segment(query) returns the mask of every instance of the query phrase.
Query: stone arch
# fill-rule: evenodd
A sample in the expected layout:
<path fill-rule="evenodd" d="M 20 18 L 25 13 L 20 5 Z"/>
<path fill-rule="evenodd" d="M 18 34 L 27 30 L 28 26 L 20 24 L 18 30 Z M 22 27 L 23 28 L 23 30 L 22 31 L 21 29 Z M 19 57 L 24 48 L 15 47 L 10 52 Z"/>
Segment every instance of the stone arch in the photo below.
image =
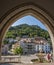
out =
<path fill-rule="evenodd" d="M 29 15 L 33 16 L 42 22 L 47 28 L 51 38 L 53 47 L 53 56 L 54 54 L 54 42 L 53 44 L 54 40 L 54 32 L 53 27 L 54 29 L 53 22 L 54 20 L 53 19 L 44 9 L 33 3 L 26 3 L 24 5 L 24 3 L 15 7 L 10 10 L 4 15 L 3 16 L 1 19 L 2 22 L 0 27 L 1 29 L 0 44 L 1 42 L 0 47 L 3 41 L 4 36 L 6 32 L 10 26 L 12 24 L 17 20 L 24 16 Z M 1 52 L 1 47 L 0 50 Z M 0 54 L 0 56 L 1 56 L 1 55 Z"/>

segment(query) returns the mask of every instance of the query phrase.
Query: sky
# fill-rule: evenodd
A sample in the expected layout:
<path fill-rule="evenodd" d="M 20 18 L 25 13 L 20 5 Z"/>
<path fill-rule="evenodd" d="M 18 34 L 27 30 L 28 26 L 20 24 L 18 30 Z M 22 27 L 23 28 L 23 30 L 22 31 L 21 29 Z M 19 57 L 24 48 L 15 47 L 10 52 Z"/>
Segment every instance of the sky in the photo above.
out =
<path fill-rule="evenodd" d="M 14 23 L 13 22 L 12 26 L 15 26 L 23 24 L 33 25 L 37 25 L 41 27 L 43 29 L 47 30 L 47 29 L 39 20 L 32 16 L 28 15 L 26 16 L 25 16 L 19 19 Z"/>

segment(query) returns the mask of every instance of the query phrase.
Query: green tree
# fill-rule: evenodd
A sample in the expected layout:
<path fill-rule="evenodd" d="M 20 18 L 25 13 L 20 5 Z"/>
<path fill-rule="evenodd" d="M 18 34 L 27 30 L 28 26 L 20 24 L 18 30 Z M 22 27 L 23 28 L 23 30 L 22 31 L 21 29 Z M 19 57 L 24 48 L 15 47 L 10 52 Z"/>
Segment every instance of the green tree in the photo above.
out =
<path fill-rule="evenodd" d="M 23 49 L 20 47 L 18 47 L 14 49 L 14 53 L 18 55 L 21 55 L 23 53 Z"/>
<path fill-rule="evenodd" d="M 4 40 L 3 44 L 8 44 L 10 42 L 8 40 Z"/>

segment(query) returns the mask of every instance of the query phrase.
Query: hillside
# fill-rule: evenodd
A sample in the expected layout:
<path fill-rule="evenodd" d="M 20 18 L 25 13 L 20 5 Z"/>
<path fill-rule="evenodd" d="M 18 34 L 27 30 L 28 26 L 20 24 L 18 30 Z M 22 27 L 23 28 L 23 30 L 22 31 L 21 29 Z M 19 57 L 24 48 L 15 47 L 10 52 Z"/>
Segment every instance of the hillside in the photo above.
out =
<path fill-rule="evenodd" d="M 23 25 L 14 26 L 10 27 L 6 35 L 6 38 L 16 38 L 18 36 L 19 37 L 23 37 L 25 35 L 29 37 L 34 37 L 38 36 L 43 37 L 48 40 L 49 37 L 50 39 L 50 37 L 47 31 L 43 29 L 36 25 L 32 25 L 22 24 Z"/>

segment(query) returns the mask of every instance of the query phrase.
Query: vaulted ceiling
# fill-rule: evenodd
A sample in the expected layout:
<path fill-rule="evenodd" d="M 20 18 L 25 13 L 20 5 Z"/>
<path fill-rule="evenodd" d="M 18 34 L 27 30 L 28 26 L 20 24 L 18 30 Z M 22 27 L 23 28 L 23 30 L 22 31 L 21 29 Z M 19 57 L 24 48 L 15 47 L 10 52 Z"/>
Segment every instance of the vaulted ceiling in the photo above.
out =
<path fill-rule="evenodd" d="M 0 18 L 9 10 L 15 7 L 16 6 L 17 6 L 23 3 L 27 3 L 30 2 L 31 4 L 31 2 L 36 4 L 42 8 L 47 11 L 47 14 L 48 12 L 53 19 L 54 19 L 54 0 L 0 0 Z"/>

